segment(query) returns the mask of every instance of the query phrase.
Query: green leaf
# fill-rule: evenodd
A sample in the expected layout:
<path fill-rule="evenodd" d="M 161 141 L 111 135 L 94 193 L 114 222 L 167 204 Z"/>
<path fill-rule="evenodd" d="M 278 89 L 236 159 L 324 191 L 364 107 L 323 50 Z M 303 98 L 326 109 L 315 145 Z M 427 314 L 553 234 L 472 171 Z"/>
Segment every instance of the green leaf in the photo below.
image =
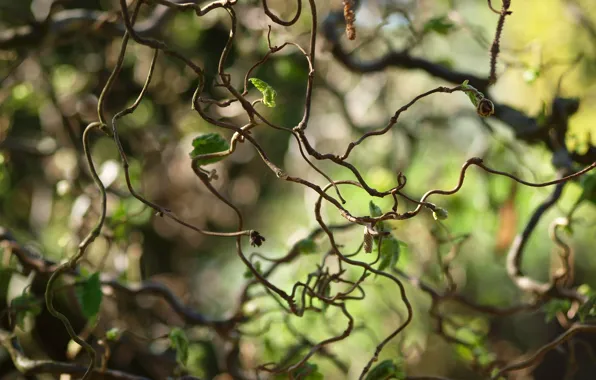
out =
<path fill-rule="evenodd" d="M 170 342 L 171 347 L 175 349 L 177 357 L 177 361 L 180 365 L 185 366 L 188 360 L 189 354 L 188 345 L 189 347 L 189 341 L 185 331 L 177 327 L 170 330 L 169 336 Z"/>
<path fill-rule="evenodd" d="M 121 329 L 117 328 L 112 328 L 106 332 L 106 339 L 109 341 L 115 341 L 119 340 L 123 332 Z"/>
<path fill-rule="evenodd" d="M 297 244 L 297 248 L 301 253 L 308 254 L 312 254 L 317 252 L 317 247 L 318 249 L 316 242 L 312 239 L 308 238 L 300 240 Z"/>
<path fill-rule="evenodd" d="M 201 155 L 205 154 L 221 152 L 229 150 L 230 147 L 228 141 L 218 134 L 216 133 L 209 133 L 198 136 L 192 141 L 193 149 L 189 154 L 192 159 Z M 215 157 L 202 159 L 197 160 L 199 165 L 205 165 L 217 162 L 223 159 L 224 155 L 219 157 Z"/>
<path fill-rule="evenodd" d="M 548 322 L 552 321 L 556 316 L 556 314 L 560 312 L 565 313 L 568 311 L 571 306 L 571 304 L 569 300 L 554 299 L 543 305 L 543 310 L 545 314 L 545 321 Z"/>
<path fill-rule="evenodd" d="M 23 330 L 25 329 L 24 320 L 25 322 L 25 317 L 29 314 L 34 317 L 40 314 L 42 310 L 41 305 L 38 299 L 33 295 L 29 293 L 23 293 L 23 294 L 14 298 L 11 302 L 11 308 L 15 313 L 15 317 L 17 325 Z"/>
<path fill-rule="evenodd" d="M 376 205 L 373 201 L 369 201 L 369 212 L 371 217 L 379 217 L 384 214 L 383 213 L 380 207 Z M 381 232 L 386 230 L 385 227 L 385 223 L 383 222 L 377 222 L 376 227 L 377 231 Z M 378 237 L 375 237 L 375 241 L 378 241 Z"/>
<path fill-rule="evenodd" d="M 445 209 L 438 207 L 436 207 L 433 211 L 433 218 L 436 220 L 444 220 L 448 218 L 448 213 Z"/>
<path fill-rule="evenodd" d="M 372 201 L 370 201 L 369 204 L 369 212 L 372 218 L 373 217 L 378 217 L 382 215 L 383 213 L 380 207 L 379 207 Z"/>
<path fill-rule="evenodd" d="M 87 318 L 91 318 L 96 316 L 100 310 L 103 294 L 101 290 L 100 272 L 96 272 L 87 278 L 76 288 L 75 292 L 83 314 Z"/>
<path fill-rule="evenodd" d="M 391 360 L 385 360 L 374 367 L 366 376 L 365 380 L 384 380 L 392 378 L 393 379 L 403 380 L 406 376 L 404 371 L 402 367 Z"/>
<path fill-rule="evenodd" d="M 314 364 L 306 363 L 305 364 L 291 372 L 292 378 L 299 380 L 323 380 L 324 378 L 322 374 L 318 370 L 318 366 Z"/>
<path fill-rule="evenodd" d="M 479 91 L 474 87 L 470 85 L 469 84 L 469 80 L 465 80 L 461 85 L 462 89 L 466 94 L 467 95 L 474 106 L 474 107 L 478 107 L 479 102 L 484 98 L 484 94 Z"/>
<path fill-rule="evenodd" d="M 423 30 L 424 33 L 434 32 L 443 35 L 447 35 L 455 28 L 455 24 L 452 23 L 446 15 L 441 16 L 429 19 L 425 24 Z"/>
<path fill-rule="evenodd" d="M 394 236 L 390 235 L 382 238 L 380 253 L 381 257 L 379 266 L 378 270 L 382 271 L 388 267 L 393 267 L 398 262 L 400 253 L 400 245 L 398 240 Z"/>
<path fill-rule="evenodd" d="M 255 78 L 250 78 L 249 81 L 262 93 L 263 97 L 263 103 L 268 107 L 275 107 L 276 105 L 275 99 L 277 95 L 276 91 L 268 84 L 262 80 Z"/>

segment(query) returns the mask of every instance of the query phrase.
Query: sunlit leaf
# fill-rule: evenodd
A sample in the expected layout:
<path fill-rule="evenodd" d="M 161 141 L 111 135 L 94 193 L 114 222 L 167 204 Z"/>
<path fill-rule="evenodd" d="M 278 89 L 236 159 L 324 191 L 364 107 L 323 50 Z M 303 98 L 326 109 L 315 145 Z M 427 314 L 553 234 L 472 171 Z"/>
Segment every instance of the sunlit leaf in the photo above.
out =
<path fill-rule="evenodd" d="M 192 159 L 201 155 L 226 151 L 229 150 L 229 145 L 228 141 L 218 134 L 214 133 L 209 133 L 197 137 L 192 141 L 193 149 L 189 154 Z M 223 159 L 224 156 L 210 158 L 198 159 L 198 165 L 205 165 L 217 162 Z"/>
<path fill-rule="evenodd" d="M 249 81 L 262 93 L 263 97 L 263 103 L 268 107 L 276 107 L 276 102 L 275 102 L 277 94 L 275 90 L 268 84 L 262 80 L 257 78 L 250 78 Z"/>

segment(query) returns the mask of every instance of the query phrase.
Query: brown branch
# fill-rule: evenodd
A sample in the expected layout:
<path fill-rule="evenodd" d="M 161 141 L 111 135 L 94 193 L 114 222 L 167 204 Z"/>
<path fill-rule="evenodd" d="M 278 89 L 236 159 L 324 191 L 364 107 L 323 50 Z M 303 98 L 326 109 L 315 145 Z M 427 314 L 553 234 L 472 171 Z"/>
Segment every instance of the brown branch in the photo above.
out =
<path fill-rule="evenodd" d="M 89 368 L 80 365 L 48 360 L 34 360 L 27 357 L 20 351 L 17 338 L 13 336 L 4 330 L 0 330 L 0 342 L 9 354 L 17 370 L 26 376 L 30 376 L 44 374 L 56 375 L 67 374 L 74 376 L 83 376 Z M 102 370 L 95 368 L 90 374 L 90 380 L 150 380 L 147 378 L 134 375 L 121 371 L 108 369 Z"/>

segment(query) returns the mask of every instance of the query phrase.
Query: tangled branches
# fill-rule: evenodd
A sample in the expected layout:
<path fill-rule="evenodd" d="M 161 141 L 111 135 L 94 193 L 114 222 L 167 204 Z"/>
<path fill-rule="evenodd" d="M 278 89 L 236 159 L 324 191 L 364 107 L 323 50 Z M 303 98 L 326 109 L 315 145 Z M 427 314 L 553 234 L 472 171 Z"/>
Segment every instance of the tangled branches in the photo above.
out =
<path fill-rule="evenodd" d="M 552 242 L 559 248 L 563 268 L 552 275 L 549 281 L 539 281 L 521 270 L 524 249 L 544 214 L 558 202 L 567 183 L 576 181 L 596 167 L 593 146 L 582 154 L 569 153 L 565 143 L 569 119 L 577 110 L 577 102 L 559 98 L 553 100 L 553 112 L 544 123 L 511 107 L 492 101 L 489 87 L 497 81 L 497 61 L 506 17 L 511 16 L 511 1 L 503 0 L 500 12 L 488 0 L 489 9 L 499 14 L 495 37 L 490 50 L 490 71 L 486 79 L 411 55 L 410 49 L 389 52 L 380 58 L 362 61 L 344 48 L 337 28 L 344 19 L 348 40 L 356 40 L 355 21 L 357 1 L 344 1 L 342 10 L 334 10 L 321 22 L 315 1 L 295 1 L 295 15 L 287 22 L 263 0 L 260 9 L 269 22 L 266 38 L 267 51 L 246 72 L 242 81 L 237 81 L 238 71 L 229 69 L 233 48 L 247 28 L 240 27 L 241 3 L 235 0 L 220 0 L 201 5 L 195 3 L 164 0 L 119 1 L 118 20 L 109 22 L 92 12 L 84 15 L 98 23 L 94 30 L 106 29 L 108 35 L 122 34 L 117 60 L 97 100 L 97 119 L 89 124 L 82 135 L 82 147 L 89 174 L 100 195 L 97 221 L 79 245 L 76 254 L 62 264 L 40 259 L 6 233 L 2 233 L 3 248 L 18 259 L 22 272 L 42 275 L 43 295 L 31 301 L 43 304 L 49 313 L 63 324 L 72 340 L 85 349 L 89 357 L 84 372 L 80 364 L 52 361 L 20 363 L 24 355 L 11 331 L 2 331 L 0 339 L 20 371 L 26 374 L 44 373 L 82 375 L 84 379 L 98 378 L 133 379 L 137 375 L 107 368 L 111 350 L 105 342 L 109 334 L 82 334 L 55 304 L 58 291 L 65 287 L 89 286 L 92 276 L 76 285 L 70 279 L 84 277 L 81 268 L 94 241 L 108 229 L 107 201 L 109 189 L 104 185 L 92 158 L 91 133 L 99 130 L 117 150 L 128 193 L 158 218 L 165 218 L 203 236 L 234 239 L 236 256 L 246 266 L 246 280 L 237 303 L 227 318 L 213 319 L 185 305 L 168 287 L 146 280 L 134 286 L 109 277 L 97 281 L 101 300 L 102 290 L 118 299 L 137 299 L 147 294 L 157 297 L 171 308 L 183 327 L 203 326 L 229 346 L 223 358 L 225 370 L 237 378 L 260 378 L 265 374 L 301 379 L 317 373 L 317 367 L 310 362 L 315 355 L 329 360 L 345 377 L 351 367 L 332 351 L 333 347 L 353 344 L 353 335 L 370 327 L 352 310 L 371 298 L 373 278 L 389 282 L 399 303 L 399 322 L 391 327 L 391 332 L 375 343 L 375 348 L 356 376 L 361 379 L 394 377 L 406 379 L 402 365 L 389 360 L 377 364 L 386 348 L 401 338 L 417 317 L 410 290 L 417 289 L 430 297 L 429 315 L 436 325 L 436 333 L 450 343 L 472 349 L 478 348 L 455 333 L 465 325 L 445 311 L 445 305 L 460 307 L 479 314 L 500 317 L 537 309 L 553 302 L 568 302 L 568 310 L 555 312 L 567 330 L 523 361 L 506 363 L 486 353 L 474 351 L 472 367 L 485 378 L 499 379 L 510 372 L 537 364 L 547 353 L 582 332 L 594 332 L 594 326 L 577 320 L 581 308 L 590 310 L 595 297 L 574 287 L 573 253 L 556 232 L 571 223 L 569 219 L 559 220 L 551 229 Z M 466 173 L 472 165 L 491 177 L 503 177 L 530 188 L 555 186 L 551 195 L 537 207 L 521 233 L 512 242 L 507 256 L 506 272 L 527 302 L 502 308 L 471 300 L 460 293 L 450 265 L 467 239 L 448 235 L 449 256 L 440 258 L 440 274 L 447 284 L 445 289 L 410 273 L 399 265 L 400 246 L 404 245 L 390 230 L 393 223 L 409 223 L 429 211 L 438 222 L 448 218 L 448 212 L 428 199 L 455 196 L 464 186 Z M 480 157 L 469 158 L 461 167 L 456 185 L 450 190 L 430 189 L 418 198 L 410 195 L 406 177 L 402 172 L 395 173 L 395 186 L 377 187 L 351 159 L 362 145 L 388 137 L 406 111 L 431 96 L 468 98 L 477 116 L 498 119 L 513 129 L 518 139 L 533 143 L 543 142 L 552 153 L 558 178 L 547 182 L 529 181 L 489 165 Z M 194 87 L 187 106 L 216 133 L 203 134 L 193 140 L 193 149 L 185 162 L 210 197 L 233 215 L 236 227 L 228 232 L 196 224 L 147 196 L 131 173 L 130 154 L 121 136 L 123 120 L 140 112 L 138 107 L 149 95 L 156 67 L 164 55 L 191 72 Z M 349 70 L 360 73 L 379 71 L 391 66 L 421 70 L 437 78 L 452 83 L 453 87 L 439 86 L 419 94 L 397 109 L 382 128 L 360 133 L 340 155 L 323 151 L 308 132 L 319 127 L 312 116 L 321 27 L 329 49 L 335 60 Z M 216 184 L 219 173 L 204 166 L 233 159 L 247 146 L 260 157 L 262 170 L 267 170 L 278 180 L 303 187 L 316 197 L 313 214 L 318 226 L 307 237 L 295 243 L 284 256 L 275 259 L 258 252 L 247 254 L 247 246 L 267 248 L 267 235 L 251 228 L 239 204 Z M 204 21 L 218 11 L 227 16 L 228 33 L 215 66 L 215 79 L 199 64 L 152 33 L 167 15 L 185 13 Z M 267 108 L 277 106 L 277 93 L 270 84 L 252 75 L 289 48 L 295 48 L 305 63 L 305 89 L 299 122 L 286 126 L 268 115 Z M 248 326 L 279 314 L 299 344 L 281 360 L 245 368 L 241 363 L 240 342 L 250 335 Z M 117 85 L 124 75 L 125 61 L 133 46 L 153 51 L 143 85 L 133 103 L 108 117 L 109 104 L 115 102 Z M 269 133 L 288 135 L 303 161 L 326 185 L 319 185 L 312 178 L 292 170 L 286 171 L 261 141 L 262 134 Z M 52 11 L 41 26 L 1 35 L 0 48 L 16 43 L 36 41 L 44 31 L 61 30 L 61 26 L 77 17 L 70 11 Z M 289 290 L 273 276 L 278 270 L 295 264 L 301 257 L 315 253 L 321 255 L 304 279 L 293 281 Z M 331 337 L 316 340 L 292 326 L 289 317 L 306 318 L 315 315 L 331 326 Z M 188 357 L 188 337 L 173 327 L 167 336 L 178 355 L 173 372 L 183 375 Z M 296 25 L 301 20 L 309 21 L 307 43 L 288 41 L 276 46 L 272 41 L 282 28 Z M 368 213 L 359 212 L 345 192 L 355 188 L 380 201 L 390 199 L 388 212 L 371 201 Z M 262 297 L 275 303 L 270 310 L 247 310 L 252 303 Z M 347 169 L 352 179 L 335 179 L 339 169 Z M 217 117 L 227 109 L 236 109 L 234 118 Z M 152 14 L 141 23 L 136 22 L 152 6 Z M 263 95 L 255 100 L 249 82 Z M 95 332 L 97 320 L 92 317 L 87 328 Z M 342 223 L 332 225 L 330 215 L 340 216 Z M 19 309 L 11 306 L 6 313 L 17 317 Z M 347 246 L 357 240 L 357 250 L 348 252 Z"/>

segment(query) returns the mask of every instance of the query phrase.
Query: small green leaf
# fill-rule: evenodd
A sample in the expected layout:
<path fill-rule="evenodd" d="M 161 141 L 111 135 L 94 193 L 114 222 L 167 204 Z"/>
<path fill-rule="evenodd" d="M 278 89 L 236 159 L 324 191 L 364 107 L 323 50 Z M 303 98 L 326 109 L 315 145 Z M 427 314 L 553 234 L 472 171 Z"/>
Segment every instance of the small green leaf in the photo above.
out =
<path fill-rule="evenodd" d="M 275 101 L 277 94 L 275 90 L 271 86 L 265 82 L 257 78 L 250 78 L 249 81 L 262 93 L 263 97 L 263 103 L 268 107 L 275 107 L 276 103 Z"/>
<path fill-rule="evenodd" d="M 112 328 L 106 332 L 106 339 L 109 341 L 115 341 L 119 340 L 123 332 L 123 331 L 118 328 Z"/>
<path fill-rule="evenodd" d="M 380 207 L 379 207 L 372 201 L 370 201 L 369 204 L 369 212 L 372 218 L 373 217 L 378 217 L 382 215 L 383 213 Z"/>
<path fill-rule="evenodd" d="M 403 380 L 406 376 L 403 368 L 391 360 L 385 360 L 374 367 L 366 376 L 365 380 L 381 380 L 394 379 Z"/>
<path fill-rule="evenodd" d="M 394 236 L 390 235 L 382 239 L 380 253 L 381 257 L 378 269 L 381 271 L 389 267 L 393 267 L 398 262 L 400 253 L 400 245 L 398 240 Z"/>
<path fill-rule="evenodd" d="M 545 321 L 548 322 L 552 321 L 556 317 L 557 313 L 561 312 L 566 314 L 571 306 L 571 304 L 569 300 L 554 299 L 543 305 L 543 310 L 545 314 Z"/>
<path fill-rule="evenodd" d="M 317 252 L 317 247 L 318 249 L 316 242 L 312 239 L 308 238 L 300 240 L 297 244 L 296 243 L 298 251 L 305 254 L 312 254 Z"/>
<path fill-rule="evenodd" d="M 424 33 L 434 32 L 443 35 L 447 35 L 455 28 L 455 24 L 452 23 L 446 15 L 442 15 L 444 16 L 435 17 L 428 20 L 425 24 L 423 30 Z"/>
<path fill-rule="evenodd" d="M 375 204 L 374 202 L 370 201 L 369 204 L 369 212 L 371 217 L 379 217 L 384 214 L 383 213 L 380 207 Z M 381 221 L 376 224 L 376 230 L 380 232 L 386 231 L 386 227 L 384 222 Z M 375 237 L 375 241 L 378 241 L 378 237 Z"/>
<path fill-rule="evenodd" d="M 212 153 L 223 152 L 229 150 L 229 142 L 217 133 L 207 133 L 209 134 L 204 134 L 195 138 L 192 143 L 194 149 L 189 154 L 192 159 L 201 155 Z M 198 160 L 198 165 L 205 165 L 217 162 L 223 159 L 224 155 L 219 157 L 207 158 Z"/>
<path fill-rule="evenodd" d="M 448 214 L 447 210 L 444 209 L 439 207 L 436 207 L 433 211 L 433 218 L 436 220 L 444 220 L 448 218 Z"/>
<path fill-rule="evenodd" d="M 83 314 L 87 318 L 91 318 L 97 315 L 100 309 L 103 295 L 101 288 L 100 272 L 96 272 L 87 278 L 76 288 L 75 292 Z"/>
<path fill-rule="evenodd" d="M 176 350 L 177 361 L 181 366 L 186 366 L 188 360 L 189 354 L 188 345 L 189 347 L 189 341 L 187 336 L 185 332 L 180 328 L 174 327 L 176 328 L 172 328 L 169 334 L 170 343 L 171 347 Z"/>

